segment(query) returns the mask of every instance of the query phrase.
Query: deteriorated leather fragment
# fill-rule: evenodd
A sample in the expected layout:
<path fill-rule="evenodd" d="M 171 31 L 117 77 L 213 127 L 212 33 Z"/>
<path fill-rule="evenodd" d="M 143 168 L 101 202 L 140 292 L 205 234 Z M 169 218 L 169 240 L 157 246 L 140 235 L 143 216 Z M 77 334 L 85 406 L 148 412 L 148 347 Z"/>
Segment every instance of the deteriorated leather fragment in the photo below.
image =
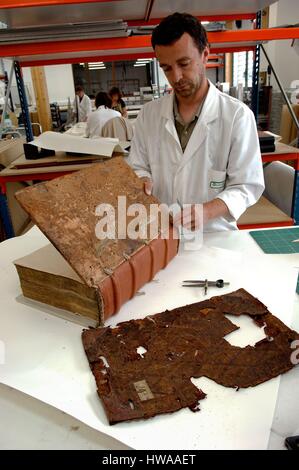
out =
<path fill-rule="evenodd" d="M 206 397 L 205 393 L 192 384 L 190 378 L 205 376 L 227 387 L 243 388 L 255 386 L 293 368 L 290 358 L 292 353 L 291 344 L 294 340 L 299 339 L 299 334 L 291 330 L 277 318 L 271 314 L 263 304 L 244 290 L 241 289 L 232 293 L 150 316 L 143 319 L 121 323 L 115 328 L 100 328 L 83 331 L 83 344 L 98 387 L 98 393 L 103 403 L 110 424 L 132 419 L 149 418 L 161 413 L 172 412 L 188 406 L 193 412 L 198 410 L 198 401 Z M 266 338 L 252 346 L 243 348 L 230 345 L 223 337 L 239 328 L 224 316 L 225 314 L 248 315 L 261 327 L 265 325 Z M 139 354 L 137 350 L 141 346 L 147 351 Z"/>

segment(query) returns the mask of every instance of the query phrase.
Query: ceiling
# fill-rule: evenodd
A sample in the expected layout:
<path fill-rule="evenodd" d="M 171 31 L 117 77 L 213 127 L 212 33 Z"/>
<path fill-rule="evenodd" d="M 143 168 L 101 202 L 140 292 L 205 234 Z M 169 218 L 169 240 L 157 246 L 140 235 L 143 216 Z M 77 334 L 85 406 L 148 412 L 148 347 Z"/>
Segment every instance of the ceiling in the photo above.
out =
<path fill-rule="evenodd" d="M 254 18 L 256 12 L 275 2 L 274 0 L 132 0 L 65 0 L 2 0 L 0 4 L 0 20 L 10 28 L 3 31 L 2 37 L 8 32 L 8 40 L 0 41 L 0 57 L 9 57 L 19 61 L 24 66 L 78 62 L 93 58 L 111 60 L 126 60 L 142 57 L 153 56 L 150 39 L 150 32 L 145 32 L 138 36 L 128 36 L 133 26 L 157 24 L 160 19 L 176 11 L 187 12 L 204 19 L 243 19 Z M 256 43 L 254 37 L 244 38 L 232 37 L 225 33 L 214 33 L 208 33 L 213 52 L 217 52 L 232 49 L 237 50 L 246 50 L 253 49 Z M 104 21 L 118 22 L 122 20 L 126 26 L 117 36 L 114 28 L 102 35 L 87 37 L 85 31 L 96 24 L 101 28 Z M 39 29 L 43 39 L 33 40 L 32 26 Z M 75 34 L 68 39 L 67 35 L 72 33 L 72 27 Z M 15 41 L 19 34 L 21 38 L 16 45 Z M 59 38 L 59 31 L 63 32 Z"/>
<path fill-rule="evenodd" d="M 0 21 L 6 23 L 8 27 L 15 28 L 29 26 L 41 26 L 71 23 L 79 23 L 120 19 L 127 21 L 144 21 L 149 22 L 166 16 L 176 11 L 187 12 L 196 16 L 214 16 L 236 14 L 253 14 L 276 1 L 274 0 L 171 0 L 85 0 L 80 2 L 76 0 L 26 0 L 17 1 L 9 0 L 2 0 L 0 6 Z"/>

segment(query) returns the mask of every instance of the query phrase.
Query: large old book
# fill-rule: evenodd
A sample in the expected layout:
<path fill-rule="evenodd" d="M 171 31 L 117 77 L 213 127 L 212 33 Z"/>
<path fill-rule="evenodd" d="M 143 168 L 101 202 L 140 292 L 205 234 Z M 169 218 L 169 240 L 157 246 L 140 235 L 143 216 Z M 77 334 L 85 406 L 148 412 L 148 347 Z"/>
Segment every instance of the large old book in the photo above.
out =
<path fill-rule="evenodd" d="M 101 319 L 101 307 L 97 293 L 97 289 L 89 286 L 85 283 L 71 267 L 61 254 L 56 250 L 52 244 L 49 244 L 44 247 L 24 257 L 18 259 L 14 262 L 19 276 L 22 292 L 25 297 L 57 308 L 62 309 L 77 315 L 81 318 L 82 324 L 86 324 L 85 319 L 94 320 L 87 325 L 97 325 Z M 73 317 L 66 315 L 66 318 L 73 319 Z M 59 315 L 63 316 L 61 311 Z"/>
<path fill-rule="evenodd" d="M 125 227 L 121 226 L 119 216 L 125 215 L 120 213 L 119 195 L 128 208 L 134 203 L 145 207 L 145 216 L 139 220 L 141 225 L 145 222 L 148 229 L 153 220 L 150 210 L 152 206 L 160 203 L 157 199 L 144 193 L 143 183 L 121 157 L 116 157 L 80 171 L 43 183 L 19 191 L 16 195 L 18 201 L 65 259 L 85 285 L 94 292 L 98 309 L 99 323 L 118 311 L 123 303 L 130 299 L 146 283 L 176 255 L 178 247 L 178 240 L 173 234 L 173 229 L 169 226 L 169 237 L 162 233 L 160 224 L 157 234 L 153 235 L 147 230 L 145 236 L 134 239 L 126 234 L 126 230 L 134 217 L 125 219 Z M 100 239 L 96 229 L 100 220 L 101 204 L 111 208 L 115 215 L 115 237 Z M 122 237 L 118 236 L 122 230 Z"/>

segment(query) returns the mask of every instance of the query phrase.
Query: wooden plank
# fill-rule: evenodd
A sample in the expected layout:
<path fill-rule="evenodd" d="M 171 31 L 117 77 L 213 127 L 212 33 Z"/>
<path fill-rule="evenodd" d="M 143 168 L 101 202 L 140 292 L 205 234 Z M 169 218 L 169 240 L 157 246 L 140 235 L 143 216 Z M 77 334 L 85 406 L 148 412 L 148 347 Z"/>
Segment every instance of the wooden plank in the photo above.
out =
<path fill-rule="evenodd" d="M 40 67 L 31 67 L 31 73 L 37 108 L 39 123 L 41 124 L 43 132 L 52 130 L 52 123 L 48 92 L 46 79 L 44 67 L 40 66 Z"/>

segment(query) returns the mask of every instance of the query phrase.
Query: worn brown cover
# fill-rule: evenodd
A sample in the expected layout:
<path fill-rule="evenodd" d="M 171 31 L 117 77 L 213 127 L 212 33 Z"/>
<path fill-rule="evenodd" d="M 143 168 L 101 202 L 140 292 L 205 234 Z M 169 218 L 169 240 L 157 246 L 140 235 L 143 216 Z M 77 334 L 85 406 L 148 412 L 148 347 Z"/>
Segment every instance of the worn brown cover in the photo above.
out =
<path fill-rule="evenodd" d="M 98 218 L 95 213 L 96 207 L 102 203 L 111 204 L 117 212 L 118 195 L 127 196 L 127 205 L 138 203 L 145 205 L 149 215 L 149 205 L 158 203 L 157 198 L 144 194 L 143 183 L 122 157 L 116 157 L 71 174 L 32 186 L 16 193 L 16 197 L 20 204 L 87 285 L 97 289 L 99 301 L 102 307 L 102 321 L 118 311 L 122 304 L 134 296 L 137 290 L 146 283 L 176 255 L 179 241 L 173 237 L 172 227 L 170 227 L 170 237 L 164 239 L 160 234 L 154 240 L 149 237 L 143 240 L 119 239 L 110 239 L 100 240 L 96 237 L 95 228 Z"/>
<path fill-rule="evenodd" d="M 293 341 L 299 339 L 299 334 L 291 330 L 277 318 L 271 314 L 263 304 L 244 290 L 240 289 L 232 293 L 153 315 L 140 320 L 134 320 L 122 323 L 114 328 L 107 327 L 87 330 L 83 331 L 83 343 L 91 368 L 96 380 L 99 395 L 103 403 L 110 424 L 140 418 L 149 418 L 161 413 L 172 412 L 188 406 L 193 412 L 199 409 L 198 401 L 207 396 L 191 382 L 190 378 L 205 376 L 226 387 L 243 388 L 255 386 L 291 369 L 295 365 L 291 362 L 292 346 Z M 226 318 L 225 314 L 240 315 L 248 315 L 261 327 L 265 326 L 266 338 L 252 346 L 240 347 L 233 346 L 223 337 L 239 328 Z M 141 346 L 147 351 L 140 355 L 137 350 Z"/>

